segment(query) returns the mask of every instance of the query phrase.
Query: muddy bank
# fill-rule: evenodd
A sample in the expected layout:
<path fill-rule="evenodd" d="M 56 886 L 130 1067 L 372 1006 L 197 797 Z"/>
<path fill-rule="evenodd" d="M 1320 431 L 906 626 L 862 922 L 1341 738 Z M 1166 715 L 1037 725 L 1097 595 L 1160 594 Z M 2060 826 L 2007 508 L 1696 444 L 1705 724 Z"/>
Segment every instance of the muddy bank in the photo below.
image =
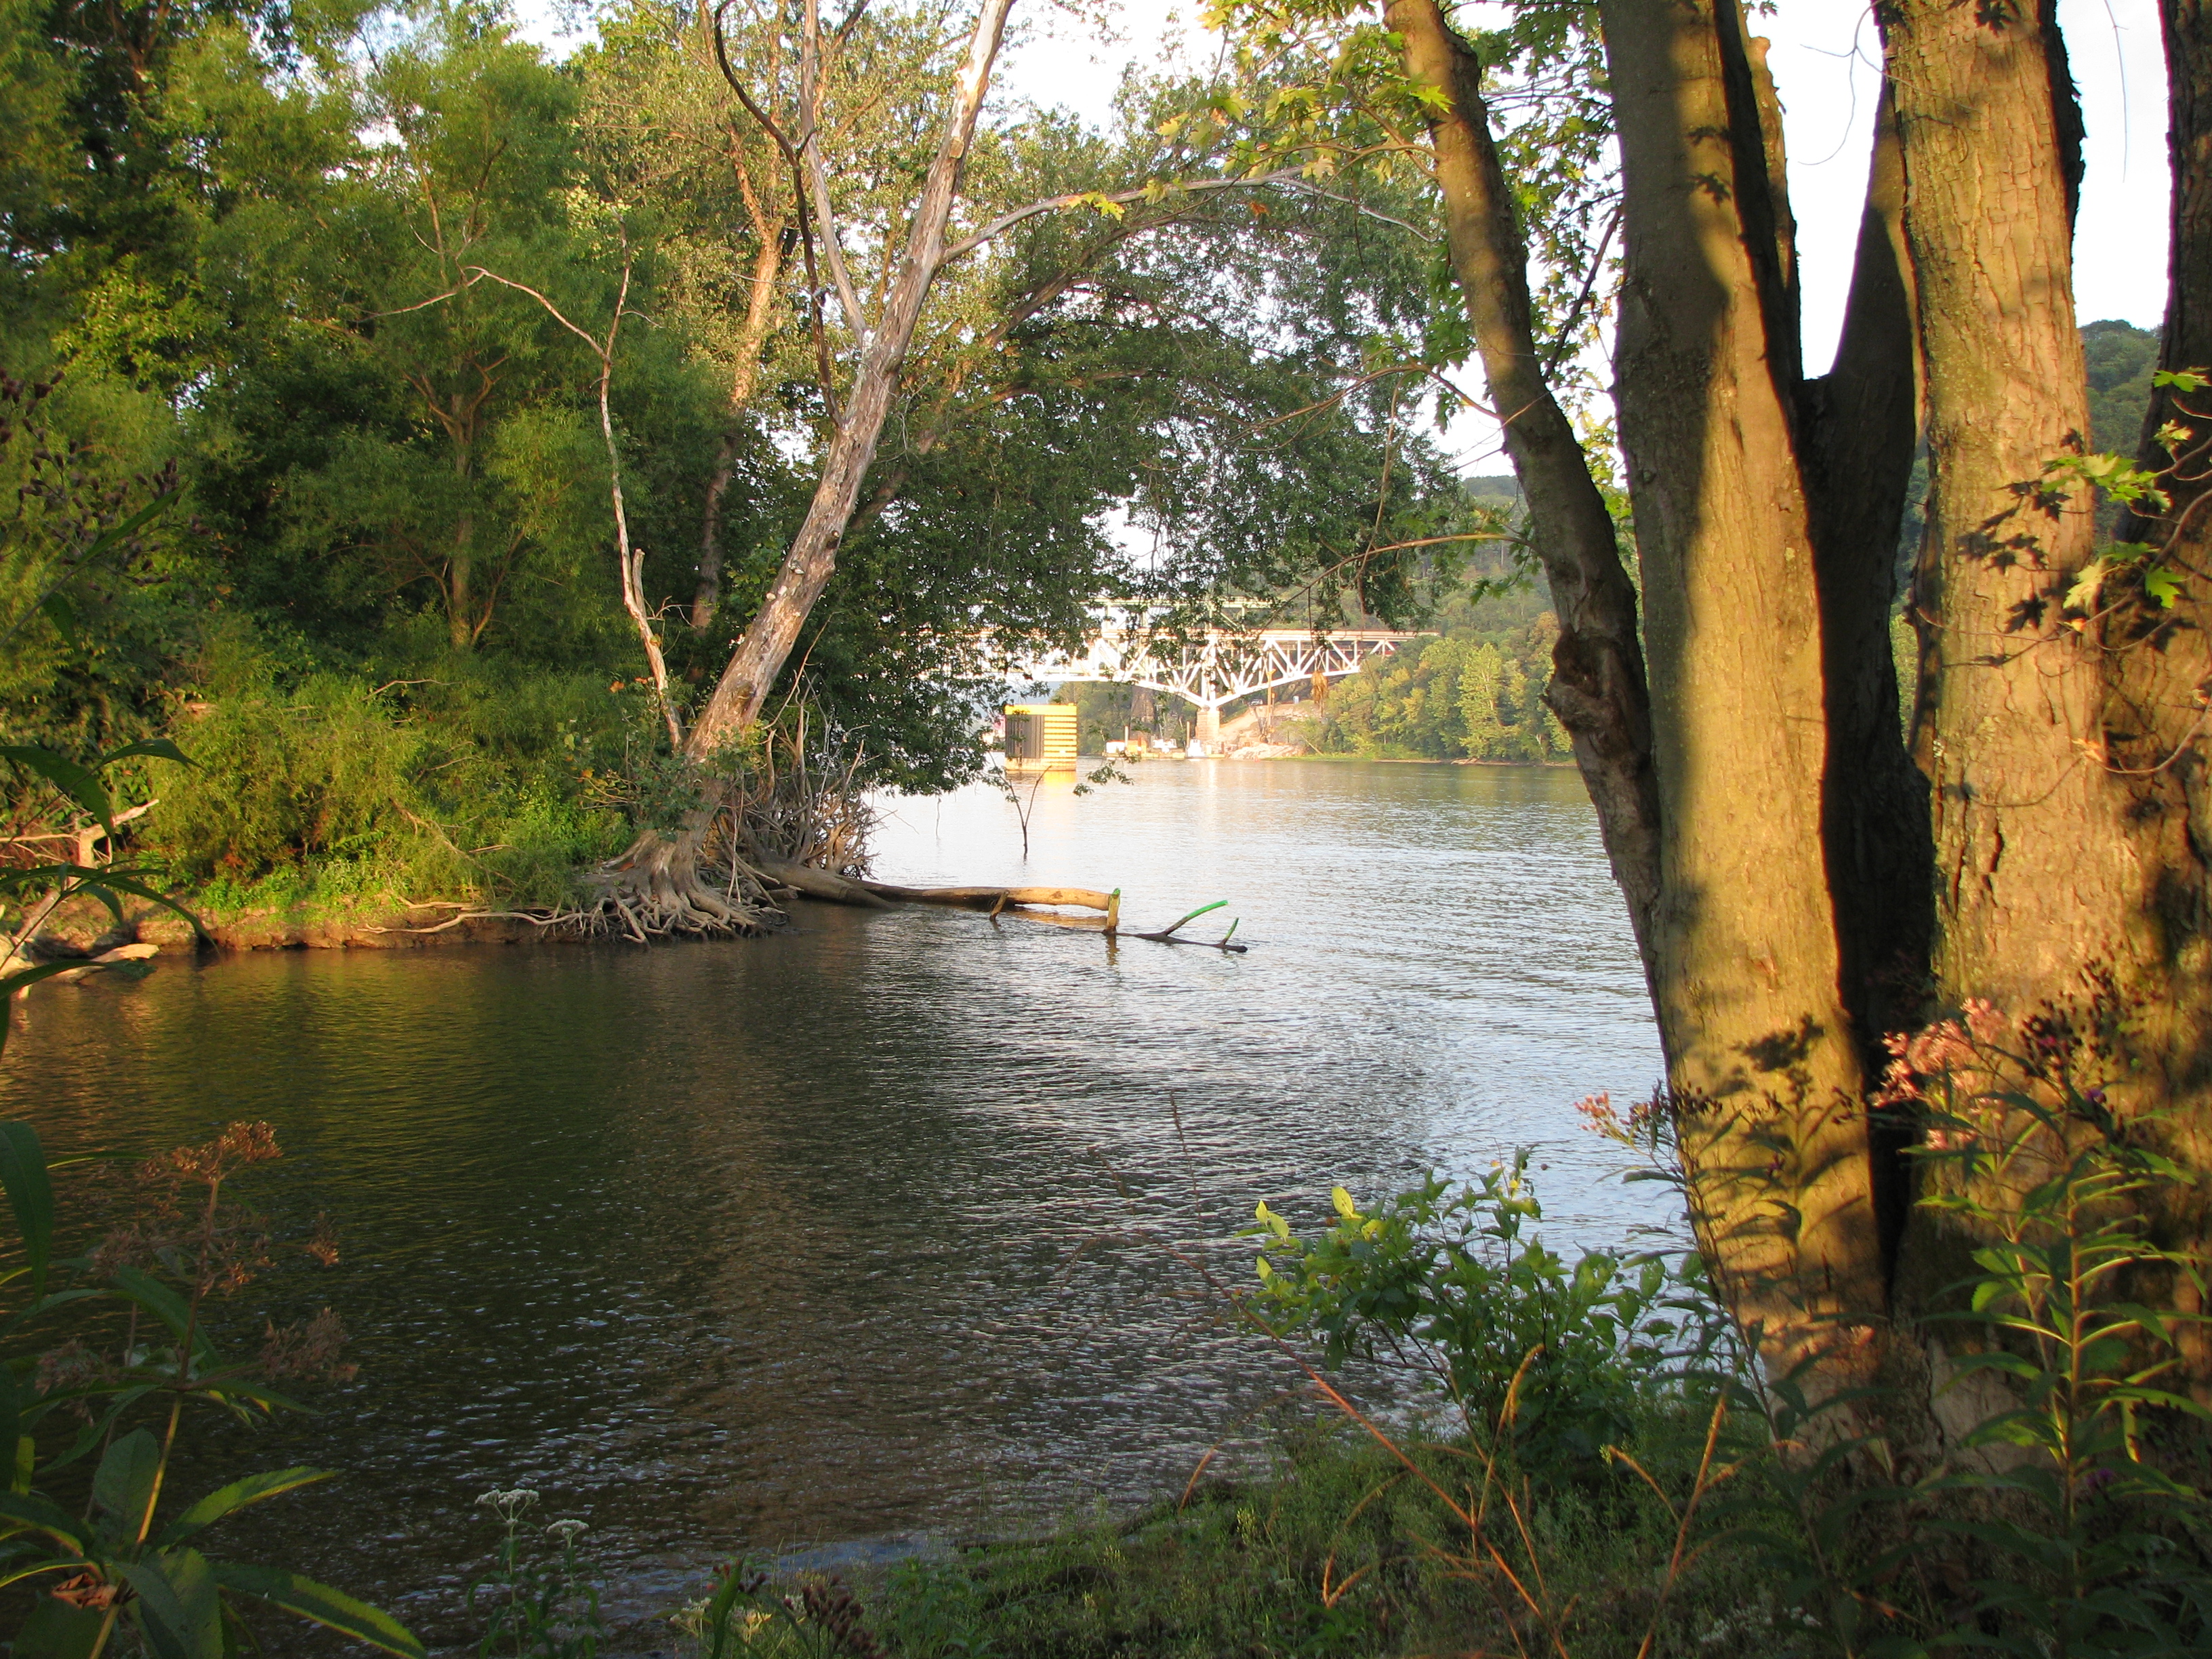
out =
<path fill-rule="evenodd" d="M 159 957 L 210 950 L 243 951 L 311 949 L 411 950 L 439 945 L 575 942 L 581 937 L 574 929 L 543 927 L 517 917 L 464 915 L 458 922 L 447 920 L 468 908 L 459 904 L 428 905 L 393 911 L 364 907 L 356 913 L 312 907 L 256 910 L 226 915 L 199 913 L 204 932 L 196 939 L 191 926 L 172 913 L 149 907 L 129 913 L 119 928 L 104 910 L 88 902 L 64 912 L 34 941 L 30 954 L 35 958 L 73 957 L 88 960 L 123 945 L 151 945 Z"/>

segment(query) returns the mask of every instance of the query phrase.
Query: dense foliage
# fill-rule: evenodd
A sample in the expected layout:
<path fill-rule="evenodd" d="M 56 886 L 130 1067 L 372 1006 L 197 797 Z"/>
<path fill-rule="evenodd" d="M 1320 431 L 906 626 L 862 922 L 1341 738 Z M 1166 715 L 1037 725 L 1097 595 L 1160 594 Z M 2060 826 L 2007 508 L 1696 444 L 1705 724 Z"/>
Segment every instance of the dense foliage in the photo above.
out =
<path fill-rule="evenodd" d="M 0 737 L 91 753 L 166 732 L 203 763 L 141 826 L 179 868 L 232 896 L 473 890 L 496 900 L 555 897 L 574 866 L 621 845 L 664 750 L 635 683 L 646 667 L 620 599 L 591 350 L 623 308 L 608 390 L 631 539 L 679 699 L 710 683 L 771 576 L 803 507 L 842 384 L 823 350 L 822 292 L 798 255 L 781 163 L 723 77 L 702 14 L 646 0 L 607 13 L 592 44 L 561 63 L 519 39 L 500 9 L 458 0 L 400 14 L 337 7 L 0 9 L 0 368 L 16 377 L 0 437 L 17 505 L 6 542 Z M 870 782 L 941 789 L 980 765 L 976 711 L 1005 657 L 1073 635 L 1103 595 L 1196 613 L 1222 594 L 1307 585 L 1319 603 L 1415 616 L 1444 574 L 1468 506 L 1405 392 L 1356 378 L 1428 326 L 1432 300 L 1419 193 L 1221 191 L 1109 200 L 1150 180 L 1219 177 L 1218 148 L 1162 136 L 1193 88 L 1133 85 L 1111 133 L 1009 106 L 986 124 L 963 181 L 964 224 L 1045 198 L 1068 198 L 963 256 L 937 285 L 857 516 L 791 672 Z M 927 156 L 951 59 L 933 13 L 874 8 L 850 34 L 826 137 L 849 223 L 896 223 Z M 779 40 L 765 27 L 726 40 L 739 76 L 773 82 Z M 865 285 L 895 246 L 848 250 Z"/>
<path fill-rule="evenodd" d="M 1390 758 L 1469 759 L 1486 762 L 1557 763 L 1570 757 L 1570 744 L 1556 717 L 1540 699 L 1550 670 L 1557 623 L 1547 611 L 1515 629 L 1451 634 L 1408 644 L 1389 657 L 1376 659 L 1330 690 L 1320 739 L 1322 749 Z"/>

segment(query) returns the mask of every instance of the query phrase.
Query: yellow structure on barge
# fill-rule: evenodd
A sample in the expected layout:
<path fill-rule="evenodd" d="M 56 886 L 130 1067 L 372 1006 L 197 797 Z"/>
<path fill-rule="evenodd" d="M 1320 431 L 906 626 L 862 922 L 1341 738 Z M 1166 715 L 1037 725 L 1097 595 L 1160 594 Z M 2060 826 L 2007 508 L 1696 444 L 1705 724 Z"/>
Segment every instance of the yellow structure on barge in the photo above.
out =
<path fill-rule="evenodd" d="M 1077 769 L 1079 757 L 1079 708 L 1072 703 L 1006 705 L 1003 710 L 1005 724 L 1004 752 L 1006 769 L 1010 773 Z"/>

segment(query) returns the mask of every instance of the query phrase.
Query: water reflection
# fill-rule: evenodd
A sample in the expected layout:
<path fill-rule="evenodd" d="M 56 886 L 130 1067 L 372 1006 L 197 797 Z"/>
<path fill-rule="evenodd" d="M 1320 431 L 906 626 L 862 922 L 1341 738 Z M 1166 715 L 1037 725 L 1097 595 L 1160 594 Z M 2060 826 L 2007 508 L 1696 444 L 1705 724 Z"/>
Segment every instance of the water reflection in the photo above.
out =
<path fill-rule="evenodd" d="M 1436 1160 L 1462 1168 L 1535 1143 L 1557 1232 L 1606 1240 L 1661 1218 L 1604 1176 L 1610 1152 L 1577 1135 L 1569 1104 L 1588 1091 L 1644 1089 L 1659 1065 L 1626 927 L 1575 778 L 1533 769 L 1271 763 L 1156 764 L 1085 798 L 1050 782 L 1037 795 L 1026 868 L 1013 810 L 990 791 L 890 805 L 878 866 L 896 881 L 1049 879 L 1125 889 L 1127 919 L 1154 926 L 1206 899 L 1227 897 L 1249 956 L 1125 943 L 958 914 L 806 909 L 800 934 L 746 945 L 253 956 L 36 1000 L 7 1102 L 61 1146 L 154 1149 L 232 1116 L 268 1116 L 291 1152 L 283 1182 L 341 1219 L 347 1257 L 327 1278 L 280 1291 L 279 1317 L 331 1300 L 356 1334 L 362 1373 L 325 1418 L 264 1437 L 254 1462 L 317 1461 L 346 1475 L 283 1506 L 284 1559 L 388 1601 L 429 1625 L 485 1536 L 469 1502 L 493 1484 L 538 1486 L 553 1512 L 585 1514 L 640 1609 L 719 1551 L 917 1528 L 970 1529 L 1157 1491 L 1277 1381 L 1251 1351 L 1187 1320 L 1158 1251 L 1112 1242 L 1133 1222 L 1222 1238 L 1260 1196 L 1298 1211 L 1338 1179 L 1367 1191 Z"/>

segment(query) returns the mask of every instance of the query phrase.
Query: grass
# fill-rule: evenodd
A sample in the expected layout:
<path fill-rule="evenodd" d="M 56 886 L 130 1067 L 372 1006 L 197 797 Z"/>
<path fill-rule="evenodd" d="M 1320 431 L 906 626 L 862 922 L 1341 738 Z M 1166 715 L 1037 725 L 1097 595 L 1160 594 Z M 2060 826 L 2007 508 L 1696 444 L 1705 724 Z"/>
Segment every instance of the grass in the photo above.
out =
<path fill-rule="evenodd" d="M 1467 1531 L 1434 1492 L 1372 1440 L 1322 1422 L 1284 1433 L 1268 1473 L 1247 1480 L 1207 1480 L 1130 1516 L 1097 1515 L 1031 1540 L 972 1547 L 949 1561 L 905 1564 L 863 1593 L 863 1618 L 884 1659 L 1291 1659 L 1488 1653 L 1632 1659 L 1650 1637 L 1650 1659 L 1765 1659 L 1820 1650 L 1783 1610 L 1768 1575 L 1747 1550 L 1715 1547 L 1691 1557 L 1661 1602 L 1677 1528 L 1660 1498 L 1622 1467 L 1598 1461 L 1520 1500 L 1535 1565 L 1510 1520 L 1503 1559 L 1547 1611 L 1534 1613 L 1494 1563 L 1471 1558 Z M 1644 1424 L 1636 1450 L 1664 1486 L 1686 1486 L 1694 1471 L 1703 1414 L 1686 1407 Z M 776 1659 L 866 1650 L 824 1640 L 827 1632 L 756 1615 L 740 1653 Z M 1421 1470 L 1462 1500 L 1480 1471 L 1465 1445 L 1439 1441 L 1410 1449 Z"/>

